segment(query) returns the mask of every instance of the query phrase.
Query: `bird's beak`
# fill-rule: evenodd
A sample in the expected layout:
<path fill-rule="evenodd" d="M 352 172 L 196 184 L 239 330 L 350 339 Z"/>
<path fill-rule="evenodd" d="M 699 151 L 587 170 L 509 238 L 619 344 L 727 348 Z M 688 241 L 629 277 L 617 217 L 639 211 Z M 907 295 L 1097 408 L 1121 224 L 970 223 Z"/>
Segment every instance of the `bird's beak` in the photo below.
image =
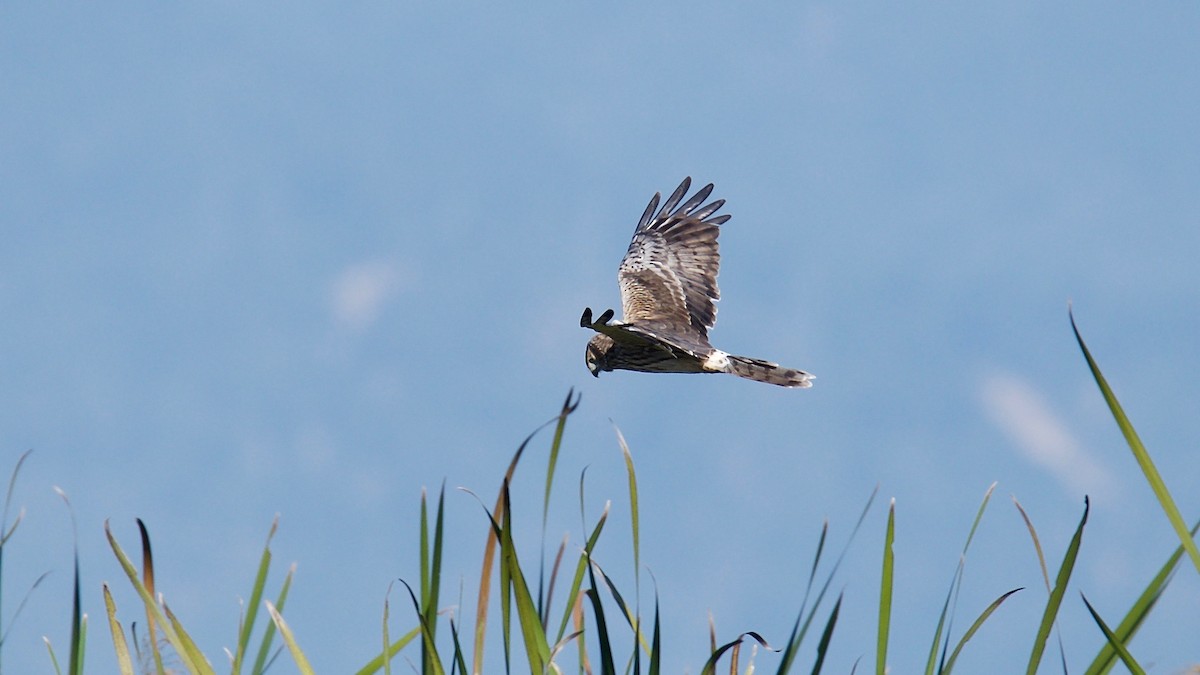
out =
<path fill-rule="evenodd" d="M 594 378 L 598 378 L 599 369 L 592 369 L 591 372 Z"/>

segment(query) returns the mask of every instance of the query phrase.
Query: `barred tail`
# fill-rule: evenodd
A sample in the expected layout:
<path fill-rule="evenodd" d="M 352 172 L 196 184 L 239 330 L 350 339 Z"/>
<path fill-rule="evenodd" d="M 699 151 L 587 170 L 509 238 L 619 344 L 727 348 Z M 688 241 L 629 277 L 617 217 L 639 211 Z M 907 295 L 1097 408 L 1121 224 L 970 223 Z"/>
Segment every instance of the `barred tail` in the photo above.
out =
<path fill-rule="evenodd" d="M 762 360 L 747 357 L 728 355 L 728 372 L 741 377 L 761 382 L 787 387 L 807 388 L 812 386 L 812 381 L 816 377 L 804 371 L 782 367 L 777 364 Z"/>

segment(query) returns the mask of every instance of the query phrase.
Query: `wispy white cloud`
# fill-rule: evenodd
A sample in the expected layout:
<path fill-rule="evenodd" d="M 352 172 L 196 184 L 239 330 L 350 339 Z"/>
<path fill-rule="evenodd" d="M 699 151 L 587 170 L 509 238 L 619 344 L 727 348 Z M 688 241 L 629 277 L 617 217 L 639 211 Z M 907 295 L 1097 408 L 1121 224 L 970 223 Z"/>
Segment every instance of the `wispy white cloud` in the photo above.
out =
<path fill-rule="evenodd" d="M 401 288 L 402 275 L 398 266 L 392 262 L 368 261 L 348 266 L 333 280 L 331 287 L 331 308 L 335 322 L 345 328 L 356 331 L 364 330 L 374 323 L 385 305 Z"/>
<path fill-rule="evenodd" d="M 1051 473 L 1073 494 L 1085 493 L 1094 495 L 1109 490 L 1113 484 L 1111 473 L 1090 456 L 1041 394 L 1027 381 L 1013 374 L 1001 373 L 986 376 L 980 386 L 980 397 L 985 412 L 992 422 L 1005 432 L 1025 457 Z"/>

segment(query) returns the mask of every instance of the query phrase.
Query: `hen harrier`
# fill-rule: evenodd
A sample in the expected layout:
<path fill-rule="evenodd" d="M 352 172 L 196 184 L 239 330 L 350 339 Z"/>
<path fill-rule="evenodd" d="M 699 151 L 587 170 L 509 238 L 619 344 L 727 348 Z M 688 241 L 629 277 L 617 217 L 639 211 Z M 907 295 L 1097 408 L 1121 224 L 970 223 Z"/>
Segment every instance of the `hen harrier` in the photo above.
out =
<path fill-rule="evenodd" d="M 731 215 L 712 216 L 725 202 L 719 199 L 701 207 L 714 188 L 710 183 L 681 205 L 692 181 L 688 176 L 657 211 L 661 195 L 656 192 L 642 216 L 618 272 L 623 312 L 622 322 L 609 323 L 615 313 L 610 308 L 593 323 L 591 308 L 584 309 L 580 325 L 598 332 L 587 344 L 586 362 L 591 374 L 619 369 L 649 372 L 697 373 L 729 373 L 749 379 L 787 387 L 811 387 L 814 376 L 767 361 L 729 354 L 713 347 L 706 336 L 716 319 L 719 226 L 727 221 Z"/>

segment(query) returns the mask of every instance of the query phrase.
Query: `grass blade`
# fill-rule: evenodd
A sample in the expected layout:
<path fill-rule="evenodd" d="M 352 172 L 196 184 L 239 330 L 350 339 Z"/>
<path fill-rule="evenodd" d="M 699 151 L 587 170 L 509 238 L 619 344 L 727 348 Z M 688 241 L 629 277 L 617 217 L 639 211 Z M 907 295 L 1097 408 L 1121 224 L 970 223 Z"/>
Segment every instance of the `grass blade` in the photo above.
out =
<path fill-rule="evenodd" d="M 1135 602 L 1114 632 L 1120 642 L 1128 644 L 1152 609 L 1170 581 L 1183 555 L 1183 546 L 1179 545 Z M 1085 672 L 1085 675 L 1099 675 L 1109 671 L 1117 658 L 1116 652 L 1110 644 L 1106 644 L 1101 650 Z M 1200 521 L 1189 531 L 1193 537 L 1200 529 Z"/>
<path fill-rule="evenodd" d="M 1069 313 L 1072 329 L 1090 370 L 1113 416 L 1137 462 L 1168 519 L 1198 572 L 1200 572 L 1200 552 L 1183 519 L 1181 514 L 1162 477 L 1141 440 L 1100 370 L 1087 347 L 1076 325 L 1072 312 Z"/>
<path fill-rule="evenodd" d="M 245 619 L 239 632 L 237 645 L 231 672 L 235 675 L 239 674 L 247 652 L 254 624 L 256 620 L 258 608 L 261 602 L 272 556 L 270 550 L 270 542 L 278 528 L 279 518 L 277 514 L 269 530 L 268 536 L 261 556 L 259 565 L 246 609 Z"/>
<path fill-rule="evenodd" d="M 1090 507 L 1089 500 L 1085 496 L 1085 508 L 1084 513 L 1068 547 L 1051 592 L 1037 633 L 1027 669 L 1027 675 L 1035 675 L 1044 652 L 1046 641 L 1055 623 L 1058 612 L 1080 548 L 1083 531 L 1087 521 Z"/>
<path fill-rule="evenodd" d="M 844 596 L 840 594 L 835 604 L 828 621 L 817 646 L 817 657 L 812 671 L 813 675 L 819 675 L 823 665 L 840 610 L 840 607 Z"/>
<path fill-rule="evenodd" d="M 894 556 L 893 552 L 895 499 L 890 502 L 888 517 L 883 558 L 878 626 L 876 675 L 885 675 L 893 589 L 894 573 Z"/>
<path fill-rule="evenodd" d="M 973 521 L 966 540 L 941 612 L 927 661 L 926 670 L 926 675 L 933 675 L 937 661 L 937 655 L 940 647 L 942 658 L 942 665 L 944 665 L 949 641 L 948 632 L 953 623 L 953 615 L 964 572 L 966 555 L 991 496 L 997 484 L 993 482 L 987 490 Z M 944 628 L 947 632 L 945 643 L 941 642 Z"/>
<path fill-rule="evenodd" d="M 961 651 L 966 644 L 982 626 L 983 624 L 998 607 L 1008 598 L 1024 588 L 1018 588 L 1007 592 L 999 597 L 988 606 L 971 625 L 956 645 L 940 672 L 944 675 L 949 675 Z"/>
<path fill-rule="evenodd" d="M 106 582 L 102 587 L 106 611 L 119 668 L 121 675 L 134 675 L 135 671 L 127 642 L 121 625 L 116 616 L 116 606 Z"/>
<path fill-rule="evenodd" d="M 260 675 L 265 672 L 268 665 L 268 658 L 271 652 L 271 647 L 277 630 L 274 621 L 267 624 L 257 652 L 255 661 L 251 673 L 255 675 Z M 276 599 L 275 606 L 280 613 L 284 610 L 290 587 L 296 571 L 296 566 L 294 563 L 289 569 L 282 584 L 280 592 Z"/>
<path fill-rule="evenodd" d="M 1097 624 L 1105 635 L 1109 645 L 1113 648 L 1132 675 L 1145 675 L 1144 669 L 1138 664 L 1122 641 L 1118 638 L 1103 620 L 1085 596 L 1081 592 L 1081 598 Z"/>
<path fill-rule="evenodd" d="M 265 605 L 271 618 L 276 625 L 296 664 L 298 669 L 302 675 L 314 675 L 313 669 L 300 648 L 290 628 L 275 607 L 267 600 Z"/>

